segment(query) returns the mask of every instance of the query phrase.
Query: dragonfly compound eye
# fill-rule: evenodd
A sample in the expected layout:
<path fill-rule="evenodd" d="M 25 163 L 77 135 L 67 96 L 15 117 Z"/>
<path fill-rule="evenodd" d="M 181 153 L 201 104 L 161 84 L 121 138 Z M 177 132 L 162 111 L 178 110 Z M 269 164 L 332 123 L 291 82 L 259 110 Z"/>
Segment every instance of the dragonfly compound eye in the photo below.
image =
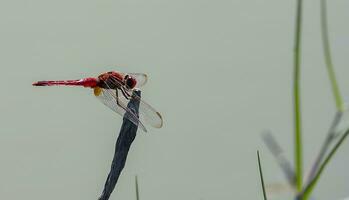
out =
<path fill-rule="evenodd" d="M 125 82 L 127 87 L 131 89 L 133 89 L 136 85 L 137 82 L 136 79 L 130 76 L 127 76 L 126 78 L 126 82 Z"/>

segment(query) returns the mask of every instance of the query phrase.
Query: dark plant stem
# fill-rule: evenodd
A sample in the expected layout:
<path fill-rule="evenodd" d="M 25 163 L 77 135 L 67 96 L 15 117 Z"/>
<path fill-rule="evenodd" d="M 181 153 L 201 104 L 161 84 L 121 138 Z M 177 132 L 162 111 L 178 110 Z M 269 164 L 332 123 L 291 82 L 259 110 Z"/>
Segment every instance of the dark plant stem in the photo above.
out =
<path fill-rule="evenodd" d="M 136 136 L 137 131 L 138 127 L 124 116 L 123 121 L 117 141 L 115 147 L 115 151 L 110 172 L 105 183 L 104 189 L 102 194 L 99 200 L 108 200 L 111 194 L 114 189 L 118 179 L 125 165 L 129 149 Z M 134 111 L 138 115 L 139 104 L 139 100 L 131 99 L 128 104 L 127 107 Z M 141 93 L 140 91 L 133 91 L 140 97 Z"/>
<path fill-rule="evenodd" d="M 257 151 L 258 164 L 260 176 L 262 188 L 263 192 L 264 200 L 267 200 L 266 192 L 265 187 L 263 175 L 261 164 L 260 158 L 259 151 Z"/>
<path fill-rule="evenodd" d="M 139 200 L 140 199 L 139 195 L 139 191 L 138 178 L 139 177 L 135 176 L 135 180 L 136 194 L 136 200 Z"/>

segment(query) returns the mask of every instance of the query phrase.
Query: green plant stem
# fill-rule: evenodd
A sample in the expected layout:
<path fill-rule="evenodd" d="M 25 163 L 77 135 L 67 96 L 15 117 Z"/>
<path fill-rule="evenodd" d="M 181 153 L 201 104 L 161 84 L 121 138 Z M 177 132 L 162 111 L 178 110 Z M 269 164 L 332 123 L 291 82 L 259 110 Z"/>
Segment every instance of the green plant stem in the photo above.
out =
<path fill-rule="evenodd" d="M 321 32 L 323 44 L 324 56 L 330 81 L 331 82 L 332 90 L 336 105 L 337 110 L 341 112 L 343 112 L 345 108 L 344 107 L 343 101 L 340 92 L 337 82 L 336 77 L 334 70 L 333 65 L 330 48 L 330 44 L 329 39 L 327 21 L 327 9 L 326 0 L 321 0 Z"/>
<path fill-rule="evenodd" d="M 301 192 L 302 186 L 302 175 L 303 177 L 302 167 L 303 163 L 302 162 L 303 158 L 302 157 L 302 143 L 301 122 L 301 118 L 300 95 L 300 60 L 301 50 L 300 46 L 301 42 L 301 34 L 302 12 L 302 0 L 297 0 L 297 8 L 296 21 L 295 36 L 294 59 L 294 84 L 293 88 L 294 112 L 295 146 L 295 164 L 296 182 L 297 190 Z"/>
<path fill-rule="evenodd" d="M 264 182 L 262 169 L 260 159 L 259 151 L 257 151 L 257 155 L 258 161 L 259 170 L 261 182 L 263 193 L 264 200 L 267 200 L 266 192 L 265 190 L 265 186 Z"/>
<path fill-rule="evenodd" d="M 338 149 L 349 134 L 349 128 L 342 136 L 327 156 L 324 161 L 319 168 L 319 169 L 314 177 L 304 190 L 301 195 L 302 195 L 304 200 L 308 199 L 311 194 L 313 190 L 324 170 L 327 165 Z"/>

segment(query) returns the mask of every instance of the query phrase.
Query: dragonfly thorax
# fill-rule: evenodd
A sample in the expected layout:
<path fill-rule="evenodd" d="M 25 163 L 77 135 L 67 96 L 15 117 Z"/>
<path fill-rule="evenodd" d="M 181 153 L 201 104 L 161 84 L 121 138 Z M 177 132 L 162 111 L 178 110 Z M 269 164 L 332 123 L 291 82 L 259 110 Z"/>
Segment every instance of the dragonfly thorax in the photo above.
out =
<path fill-rule="evenodd" d="M 126 84 L 124 82 L 124 77 L 120 73 L 112 71 L 110 72 L 104 73 L 98 76 L 98 82 L 97 86 L 106 89 L 118 89 Z"/>

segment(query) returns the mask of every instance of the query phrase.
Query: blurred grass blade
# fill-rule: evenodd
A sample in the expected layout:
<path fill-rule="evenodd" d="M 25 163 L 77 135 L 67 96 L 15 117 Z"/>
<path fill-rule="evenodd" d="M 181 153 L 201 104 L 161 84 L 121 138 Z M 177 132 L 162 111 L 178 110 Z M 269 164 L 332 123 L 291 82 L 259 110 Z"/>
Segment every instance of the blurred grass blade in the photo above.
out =
<path fill-rule="evenodd" d="M 323 160 L 324 156 L 325 156 L 327 151 L 330 146 L 330 145 L 334 140 L 336 137 L 336 129 L 343 115 L 343 113 L 339 111 L 337 111 L 335 116 L 329 129 L 325 140 L 315 161 L 313 165 L 309 174 L 308 181 L 308 182 L 312 180 L 320 166 L 320 165 Z"/>
<path fill-rule="evenodd" d="M 305 188 L 301 196 L 303 196 L 303 199 L 308 199 L 308 198 L 311 194 L 314 188 L 318 181 L 324 170 L 327 165 L 338 149 L 349 134 L 349 128 L 341 137 L 340 139 L 335 145 L 327 156 L 324 160 L 324 161 L 319 168 L 319 169 L 314 177 L 310 182 Z"/>
<path fill-rule="evenodd" d="M 139 191 L 138 178 L 136 174 L 135 178 L 135 182 L 136 194 L 136 200 L 137 200 L 141 199 L 139 197 Z"/>
<path fill-rule="evenodd" d="M 294 170 L 293 171 L 292 166 L 290 162 L 285 156 L 283 150 L 279 144 L 277 142 L 273 136 L 270 132 L 266 132 L 262 134 L 262 138 L 264 142 L 272 154 L 275 158 L 281 169 L 283 171 L 285 175 L 287 180 L 291 187 L 295 187 L 296 181 Z"/>
<path fill-rule="evenodd" d="M 343 112 L 345 108 L 343 102 L 337 82 L 333 65 L 331 54 L 329 38 L 327 20 L 327 9 L 326 0 L 321 0 L 321 32 L 323 44 L 324 56 L 327 68 L 329 78 L 331 83 L 333 95 L 335 100 L 337 110 L 341 112 Z"/>
<path fill-rule="evenodd" d="M 295 165 L 296 181 L 297 191 L 301 191 L 302 186 L 303 168 L 302 144 L 301 121 L 301 116 L 300 93 L 300 70 L 301 58 L 300 60 L 301 52 L 301 42 L 302 8 L 302 0 L 297 0 L 296 22 L 295 26 L 295 30 L 294 63 L 293 91 L 294 113 L 294 126 L 295 136 L 294 134 L 295 142 L 295 148 L 294 146 L 295 154 Z"/>
<path fill-rule="evenodd" d="M 261 164 L 260 159 L 259 151 L 257 151 L 257 155 L 258 161 L 259 170 L 261 182 L 263 192 L 264 200 L 267 200 L 266 192 L 265 187 L 263 176 Z"/>

